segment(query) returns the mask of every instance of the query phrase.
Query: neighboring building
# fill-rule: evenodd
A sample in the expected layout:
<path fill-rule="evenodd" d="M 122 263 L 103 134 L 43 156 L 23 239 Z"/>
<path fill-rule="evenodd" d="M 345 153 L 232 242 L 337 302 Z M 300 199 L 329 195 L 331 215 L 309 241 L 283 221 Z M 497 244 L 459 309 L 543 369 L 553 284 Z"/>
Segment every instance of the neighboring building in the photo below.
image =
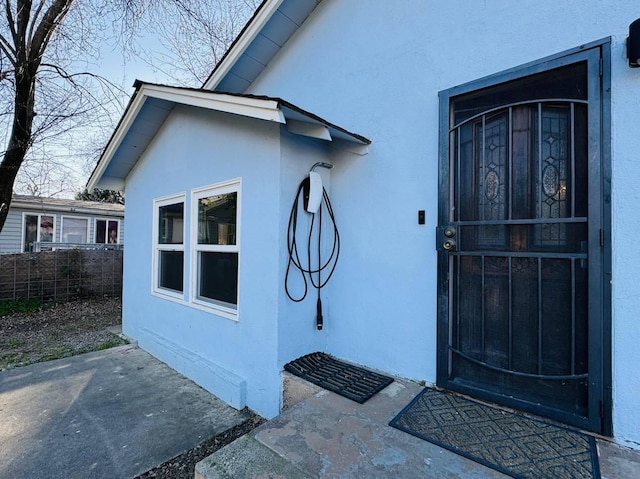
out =
<path fill-rule="evenodd" d="M 0 254 L 15 253 L 56 248 L 64 248 L 73 245 L 77 247 L 93 247 L 101 245 L 108 247 L 117 247 L 123 244 L 124 236 L 123 222 L 124 216 L 124 206 L 119 204 L 19 195 L 14 195 L 5 224 L 0 234 Z"/>
<path fill-rule="evenodd" d="M 640 296 L 635 285 L 640 262 L 639 168 L 636 161 L 640 115 L 640 69 L 629 69 L 626 44 L 629 24 L 640 15 L 636 0 L 443 2 L 316 0 L 266 0 L 200 90 L 141 83 L 89 181 L 88 188 L 126 189 L 128 246 L 125 251 L 123 329 L 141 346 L 236 407 L 248 406 L 268 418 L 280 411 L 283 364 L 317 349 L 370 367 L 553 418 L 640 448 L 640 321 Z M 289 213 L 299 185 L 316 162 L 332 163 L 334 169 L 318 169 L 331 200 L 342 246 L 336 272 L 321 293 L 325 322 L 322 331 L 315 329 L 316 294 L 298 303 L 287 298 Z M 309 227 L 311 215 L 299 211 L 300 232 Z M 296 241 L 301 257 L 306 257 L 304 236 Z M 320 247 L 330 253 L 331 232 Z M 299 294 L 303 285 L 292 281 L 293 295 Z"/>

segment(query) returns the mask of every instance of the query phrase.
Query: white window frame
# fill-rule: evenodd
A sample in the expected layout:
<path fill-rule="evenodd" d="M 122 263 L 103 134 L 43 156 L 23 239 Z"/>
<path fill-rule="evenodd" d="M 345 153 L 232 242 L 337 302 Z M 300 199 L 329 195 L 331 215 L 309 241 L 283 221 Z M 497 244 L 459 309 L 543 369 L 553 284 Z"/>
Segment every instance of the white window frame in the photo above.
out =
<path fill-rule="evenodd" d="M 223 317 L 237 321 L 240 308 L 240 281 L 241 257 L 240 253 L 241 231 L 241 177 L 226 181 L 198 188 L 191 191 L 190 240 L 190 282 L 189 287 L 191 304 L 200 309 L 214 312 Z M 238 257 L 237 302 L 235 307 L 219 301 L 198 298 L 199 284 L 199 252 L 217 252 L 236 253 Z M 236 245 L 214 245 L 198 244 L 198 207 L 199 199 L 222 194 L 237 193 L 236 200 Z"/>
<path fill-rule="evenodd" d="M 121 222 L 119 218 L 99 217 L 94 218 L 94 227 L 93 244 L 114 244 L 108 242 L 108 222 L 117 222 L 117 240 L 118 240 L 116 244 L 121 244 Z M 105 243 L 97 243 L 97 225 L 98 221 L 105 221 Z"/>
<path fill-rule="evenodd" d="M 53 230 L 51 243 L 55 242 L 56 238 L 56 231 L 57 215 L 53 213 L 42 213 L 22 212 L 21 235 L 21 252 L 25 252 L 26 216 L 34 216 L 38 217 L 37 224 L 36 242 L 40 242 L 41 226 L 42 221 L 41 216 L 49 216 L 53 218 Z"/>
<path fill-rule="evenodd" d="M 78 244 L 86 244 L 90 242 L 89 239 L 90 218 L 88 217 L 68 215 L 61 215 L 60 241 L 61 243 Z M 65 219 L 80 219 L 86 221 L 85 242 L 83 243 L 72 242 L 68 242 L 64 241 L 64 227 Z"/>
<path fill-rule="evenodd" d="M 153 207 L 152 246 L 152 259 L 151 290 L 152 294 L 158 296 L 178 302 L 185 302 L 185 296 L 187 293 L 187 284 L 185 272 L 186 260 L 184 253 L 185 249 L 186 235 L 186 223 L 188 216 L 187 211 L 186 192 L 176 194 L 153 199 Z M 159 208 L 183 202 L 183 240 L 182 244 L 162 244 L 158 242 L 159 234 Z M 159 256 L 161 251 L 183 251 L 183 292 L 159 287 L 159 269 L 160 263 Z"/>

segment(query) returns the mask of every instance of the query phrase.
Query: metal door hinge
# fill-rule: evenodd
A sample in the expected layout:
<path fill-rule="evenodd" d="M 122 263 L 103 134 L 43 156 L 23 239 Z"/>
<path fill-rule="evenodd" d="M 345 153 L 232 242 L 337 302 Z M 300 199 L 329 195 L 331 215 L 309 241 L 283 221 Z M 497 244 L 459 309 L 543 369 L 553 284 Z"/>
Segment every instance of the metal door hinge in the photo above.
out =
<path fill-rule="evenodd" d="M 604 231 L 605 230 L 601 229 L 599 231 L 600 242 L 600 246 L 603 247 L 604 247 Z"/>

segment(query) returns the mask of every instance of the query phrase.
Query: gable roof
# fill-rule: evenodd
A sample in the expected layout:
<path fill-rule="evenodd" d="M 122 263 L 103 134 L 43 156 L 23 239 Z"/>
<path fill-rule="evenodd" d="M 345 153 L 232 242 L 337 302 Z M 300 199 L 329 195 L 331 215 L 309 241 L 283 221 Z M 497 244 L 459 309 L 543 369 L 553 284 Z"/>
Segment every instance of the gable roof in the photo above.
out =
<path fill-rule="evenodd" d="M 292 133 L 327 141 L 342 140 L 351 143 L 356 153 L 364 154 L 370 142 L 367 138 L 344 129 L 279 98 L 253 95 L 212 92 L 212 90 L 166 86 L 137 81 L 134 85 L 136 89 L 120 121 L 101 156 L 87 183 L 87 189 L 99 188 L 106 189 L 123 190 L 125 179 L 175 106 L 179 104 L 248 117 L 260 120 L 277 122 L 284 125 Z"/>
<path fill-rule="evenodd" d="M 285 44 L 295 33 L 322 0 L 264 0 L 227 51 L 203 85 L 204 89 L 229 92 L 243 93 L 260 74 Z"/>

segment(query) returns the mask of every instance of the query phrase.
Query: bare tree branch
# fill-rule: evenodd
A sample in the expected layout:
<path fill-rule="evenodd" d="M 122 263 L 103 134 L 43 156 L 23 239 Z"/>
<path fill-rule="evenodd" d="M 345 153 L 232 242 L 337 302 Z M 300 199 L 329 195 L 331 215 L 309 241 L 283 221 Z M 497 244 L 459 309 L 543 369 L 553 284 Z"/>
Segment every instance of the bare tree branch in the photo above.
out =
<path fill-rule="evenodd" d="M 79 163 L 90 170 L 104 147 L 126 103 L 127 92 L 116 80 L 97 74 L 100 58 L 100 48 L 107 42 L 115 41 L 125 63 L 137 55 L 144 55 L 149 65 L 184 84 L 200 83 L 207 77 L 250 13 L 248 6 L 255 7 L 260 0 L 100 0 L 5 0 L 0 13 L 0 204 L 10 205 L 13 189 L 36 194 L 57 194 L 67 189 L 56 185 L 77 176 Z M 153 36 L 157 46 L 142 47 L 140 32 Z M 4 225 L 8 207 L 0 210 L 0 231 Z"/>
<path fill-rule="evenodd" d="M 5 0 L 5 9 L 7 20 L 8 26 L 12 36 L 14 44 L 18 44 L 18 37 L 16 32 L 15 27 L 13 16 L 11 9 L 10 0 Z"/>
<path fill-rule="evenodd" d="M 40 3 L 34 12 L 32 16 L 32 20 L 30 26 L 27 36 L 28 40 L 33 38 L 33 30 L 37 23 L 43 8 L 44 8 L 46 1 L 47 0 L 40 0 Z"/>
<path fill-rule="evenodd" d="M 47 10 L 35 31 L 34 37 L 30 40 L 31 47 L 30 50 L 29 61 L 39 64 L 51 37 L 54 32 L 56 27 L 64 18 L 68 12 L 73 0 L 56 0 Z"/>

